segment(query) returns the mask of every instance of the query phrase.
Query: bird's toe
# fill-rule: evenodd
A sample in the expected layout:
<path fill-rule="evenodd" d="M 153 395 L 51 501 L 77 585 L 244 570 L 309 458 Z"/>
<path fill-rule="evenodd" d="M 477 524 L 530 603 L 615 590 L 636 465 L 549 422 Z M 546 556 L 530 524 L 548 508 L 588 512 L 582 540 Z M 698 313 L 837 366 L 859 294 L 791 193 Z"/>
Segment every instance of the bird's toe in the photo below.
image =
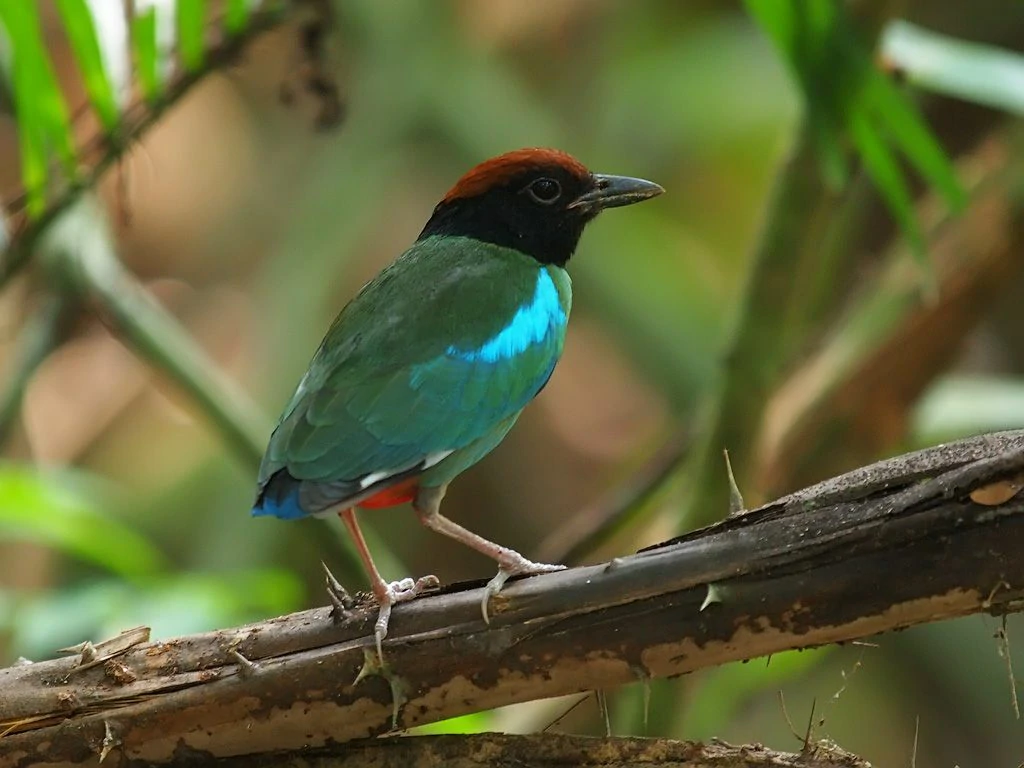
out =
<path fill-rule="evenodd" d="M 415 579 L 409 577 L 390 583 L 389 589 L 393 598 L 393 603 L 404 602 L 415 598 L 427 592 L 438 589 L 440 585 L 439 579 L 432 574 Z"/>
<path fill-rule="evenodd" d="M 508 576 L 533 575 L 548 573 L 564 570 L 566 565 L 538 563 L 529 560 L 513 550 L 508 550 L 498 561 L 500 569 L 507 572 Z"/>
<path fill-rule="evenodd" d="M 485 588 L 481 603 L 482 614 L 485 623 L 490 624 L 489 611 L 489 605 L 490 599 L 501 591 L 507 581 L 513 576 L 528 575 L 535 575 L 555 572 L 566 569 L 565 565 L 537 563 L 526 559 L 514 551 L 510 551 L 508 557 L 503 557 L 499 562 L 499 571 L 488 583 Z"/>

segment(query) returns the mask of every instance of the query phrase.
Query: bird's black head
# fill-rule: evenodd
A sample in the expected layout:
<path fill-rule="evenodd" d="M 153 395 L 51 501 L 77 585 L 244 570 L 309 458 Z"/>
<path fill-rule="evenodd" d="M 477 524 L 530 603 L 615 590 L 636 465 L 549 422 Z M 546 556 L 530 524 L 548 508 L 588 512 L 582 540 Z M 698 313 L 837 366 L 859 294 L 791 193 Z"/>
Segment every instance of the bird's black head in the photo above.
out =
<path fill-rule="evenodd" d="M 437 206 L 421 234 L 420 239 L 435 235 L 460 235 L 519 250 L 546 264 L 564 265 L 574 252 L 585 225 L 605 208 L 627 205 L 661 194 L 664 190 L 657 184 L 635 178 L 594 174 L 568 154 L 553 149 L 523 149 L 507 153 L 481 163 L 462 177 Z"/>

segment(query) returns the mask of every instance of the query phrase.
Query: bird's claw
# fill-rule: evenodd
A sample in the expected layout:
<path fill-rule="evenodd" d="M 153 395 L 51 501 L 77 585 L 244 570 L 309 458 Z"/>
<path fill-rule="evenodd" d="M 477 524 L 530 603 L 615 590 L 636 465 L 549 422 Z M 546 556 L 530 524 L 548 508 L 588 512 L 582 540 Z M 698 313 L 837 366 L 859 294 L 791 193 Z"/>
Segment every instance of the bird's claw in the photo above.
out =
<path fill-rule="evenodd" d="M 500 560 L 498 573 L 489 581 L 485 588 L 481 603 L 482 616 L 486 624 L 490 623 L 488 607 L 491 598 L 499 593 L 510 577 L 522 575 L 535 575 L 560 571 L 566 569 L 564 565 L 538 563 L 528 560 L 514 551 Z"/>
<path fill-rule="evenodd" d="M 441 583 L 435 575 L 427 575 L 414 580 L 408 577 L 386 585 L 381 589 L 373 591 L 379 606 L 379 610 L 374 629 L 376 649 L 381 665 L 383 666 L 382 642 L 386 638 L 392 609 L 395 604 L 411 600 L 426 592 L 436 590 Z"/>

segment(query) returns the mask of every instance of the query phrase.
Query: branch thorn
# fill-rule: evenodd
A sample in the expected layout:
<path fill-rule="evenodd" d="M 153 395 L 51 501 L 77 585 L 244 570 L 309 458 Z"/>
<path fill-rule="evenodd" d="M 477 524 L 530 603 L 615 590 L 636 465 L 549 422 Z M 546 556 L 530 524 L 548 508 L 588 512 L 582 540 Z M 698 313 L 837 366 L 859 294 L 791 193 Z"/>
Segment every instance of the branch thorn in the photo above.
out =
<path fill-rule="evenodd" d="M 388 682 L 392 697 L 392 730 L 397 729 L 398 717 L 401 706 L 408 701 L 405 691 L 405 685 L 402 679 L 396 674 L 391 669 L 382 658 L 372 648 L 363 648 L 363 663 L 352 685 L 355 686 L 364 679 L 371 676 L 380 676 Z"/>
<path fill-rule="evenodd" d="M 723 453 L 726 465 L 729 488 L 729 516 L 735 516 L 744 513 L 746 510 L 743 498 L 738 486 L 734 473 L 729 454 L 728 449 L 724 449 Z"/>
<path fill-rule="evenodd" d="M 724 595 L 723 593 L 723 589 L 720 585 L 713 583 L 709 583 L 707 586 L 707 592 L 705 598 L 700 607 L 699 611 L 702 612 L 711 605 L 717 603 L 722 603 Z"/>
<path fill-rule="evenodd" d="M 325 563 L 320 561 L 324 572 L 327 592 L 332 605 L 330 616 L 335 625 L 352 617 L 352 609 L 355 605 L 355 600 L 340 582 L 336 578 Z"/>
<path fill-rule="evenodd" d="M 255 662 L 247 658 L 240 652 L 236 648 L 232 648 L 229 652 L 229 656 L 238 664 L 238 672 L 243 677 L 249 677 L 259 672 L 259 665 Z"/>
<path fill-rule="evenodd" d="M 98 760 L 101 764 L 113 749 L 122 745 L 123 741 L 119 733 L 119 729 L 116 723 L 113 726 L 110 720 L 104 720 L 104 735 Z"/>

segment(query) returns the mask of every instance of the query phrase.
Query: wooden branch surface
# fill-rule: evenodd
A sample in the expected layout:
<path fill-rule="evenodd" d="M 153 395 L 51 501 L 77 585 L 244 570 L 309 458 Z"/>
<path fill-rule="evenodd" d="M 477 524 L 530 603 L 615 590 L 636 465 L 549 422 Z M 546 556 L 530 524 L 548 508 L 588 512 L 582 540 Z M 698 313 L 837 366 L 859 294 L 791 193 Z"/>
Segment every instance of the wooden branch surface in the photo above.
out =
<path fill-rule="evenodd" d="M 154 762 L 310 749 L 507 704 L 661 677 L 789 649 L 850 640 L 920 623 L 982 612 L 1002 614 L 1024 606 L 1024 498 L 1014 495 L 1024 468 L 1024 430 L 974 438 L 882 462 L 804 490 L 756 510 L 612 562 L 516 581 L 493 602 L 489 627 L 480 619 L 480 584 L 463 585 L 396 607 L 384 652 L 389 666 L 383 675 L 373 669 L 372 608 L 339 625 L 324 607 L 248 626 L 147 644 L 126 635 L 79 656 L 0 670 L 0 768 L 64 764 L 97 765 L 101 754 Z"/>
<path fill-rule="evenodd" d="M 628 768 L 650 766 L 657 768 L 870 768 L 870 764 L 826 742 L 812 743 L 799 753 L 778 752 L 759 745 L 735 746 L 720 742 L 706 744 L 665 739 L 621 737 L 594 738 L 552 733 L 529 735 L 488 734 L 403 737 L 365 740 L 296 754 L 221 759 L 209 764 L 218 768 L 407 768 L 487 768 L 553 766 L 571 766 L 575 768 Z"/>

